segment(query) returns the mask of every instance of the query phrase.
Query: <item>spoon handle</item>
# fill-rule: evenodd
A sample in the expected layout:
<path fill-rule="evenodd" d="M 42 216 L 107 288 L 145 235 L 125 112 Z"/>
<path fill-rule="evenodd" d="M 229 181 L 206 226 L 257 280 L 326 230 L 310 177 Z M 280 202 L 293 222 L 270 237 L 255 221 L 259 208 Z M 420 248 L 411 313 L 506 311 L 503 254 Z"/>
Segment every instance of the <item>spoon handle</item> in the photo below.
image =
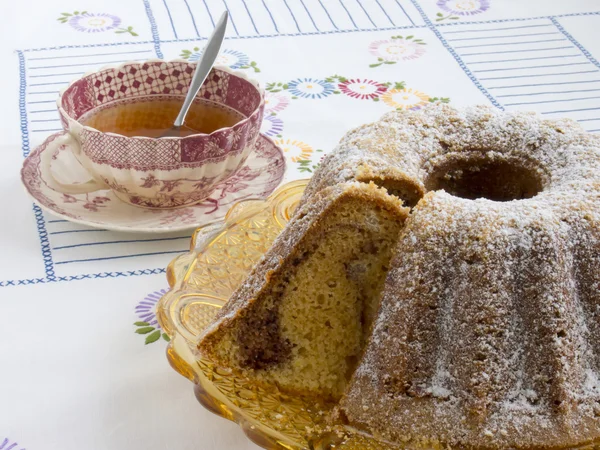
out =
<path fill-rule="evenodd" d="M 182 127 L 186 116 L 193 101 L 205 80 L 210 72 L 217 57 L 224 38 L 229 13 L 225 11 L 220 18 L 213 32 L 209 38 L 198 63 L 187 94 L 181 109 L 174 123 L 174 127 Z"/>

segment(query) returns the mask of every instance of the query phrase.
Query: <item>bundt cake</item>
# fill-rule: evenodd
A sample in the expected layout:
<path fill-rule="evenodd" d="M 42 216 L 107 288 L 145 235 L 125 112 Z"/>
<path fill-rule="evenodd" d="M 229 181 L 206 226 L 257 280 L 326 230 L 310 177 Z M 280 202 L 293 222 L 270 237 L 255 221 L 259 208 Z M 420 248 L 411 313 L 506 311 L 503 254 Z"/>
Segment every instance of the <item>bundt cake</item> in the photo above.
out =
<path fill-rule="evenodd" d="M 466 448 L 564 448 L 600 441 L 600 141 L 571 120 L 544 120 L 532 113 L 505 113 L 483 106 L 457 110 L 447 105 L 434 105 L 418 112 L 397 111 L 349 133 L 324 161 L 306 189 L 300 209 L 263 259 L 198 342 L 205 356 L 261 382 L 277 383 L 282 389 L 325 395 L 339 401 L 335 418 L 386 441 L 408 445 L 438 444 Z M 400 198 L 411 208 L 408 218 L 395 199 Z M 339 198 L 352 199 L 344 209 Z"/>

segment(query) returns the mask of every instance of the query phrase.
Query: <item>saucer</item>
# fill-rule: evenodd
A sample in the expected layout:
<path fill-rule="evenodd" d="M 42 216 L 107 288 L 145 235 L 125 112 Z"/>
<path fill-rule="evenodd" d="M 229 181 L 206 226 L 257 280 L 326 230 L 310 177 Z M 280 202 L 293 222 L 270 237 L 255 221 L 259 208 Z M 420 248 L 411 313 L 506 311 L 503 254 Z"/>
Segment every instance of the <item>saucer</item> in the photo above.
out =
<path fill-rule="evenodd" d="M 118 199 L 111 190 L 102 190 L 87 194 L 63 194 L 52 189 L 44 178 L 40 164 L 42 152 L 55 151 L 53 141 L 66 133 L 63 131 L 50 136 L 25 159 L 21 172 L 21 179 L 28 193 L 42 209 L 64 219 L 87 226 L 116 231 L 156 233 L 172 232 L 192 229 L 223 218 L 232 204 L 241 200 L 252 198 L 265 198 L 274 191 L 283 178 L 285 170 L 285 161 L 282 150 L 268 137 L 260 135 L 251 154 L 238 172 L 216 187 L 211 196 L 196 205 L 175 209 L 146 209 L 128 204 Z M 61 168 L 61 172 L 77 175 L 81 170 L 79 163 L 73 158 L 60 158 L 52 165 Z"/>

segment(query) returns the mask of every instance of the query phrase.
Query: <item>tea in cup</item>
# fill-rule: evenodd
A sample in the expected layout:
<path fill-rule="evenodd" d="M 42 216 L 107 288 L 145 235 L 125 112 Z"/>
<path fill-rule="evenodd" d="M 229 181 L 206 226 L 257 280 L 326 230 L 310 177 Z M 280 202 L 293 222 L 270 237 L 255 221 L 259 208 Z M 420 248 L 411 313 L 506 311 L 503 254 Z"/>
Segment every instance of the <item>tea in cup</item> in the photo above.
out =
<path fill-rule="evenodd" d="M 159 137 L 164 131 L 171 128 L 182 104 L 195 69 L 195 64 L 178 60 L 169 62 L 155 60 L 140 63 L 134 62 L 88 74 L 70 84 L 61 94 L 57 102 L 62 124 L 67 133 L 59 139 L 65 141 L 53 152 L 42 154 L 41 168 L 53 189 L 66 194 L 79 194 L 104 189 L 112 189 L 116 196 L 126 202 L 143 207 L 156 208 L 180 207 L 200 202 L 209 196 L 217 185 L 233 175 L 243 164 L 253 149 L 260 132 L 264 108 L 264 92 L 243 74 L 223 67 L 213 68 L 194 101 L 187 116 L 186 124 L 179 137 Z M 55 174 L 51 163 L 67 151 L 72 153 L 89 174 L 89 181 L 82 183 L 68 183 L 68 174 Z"/>

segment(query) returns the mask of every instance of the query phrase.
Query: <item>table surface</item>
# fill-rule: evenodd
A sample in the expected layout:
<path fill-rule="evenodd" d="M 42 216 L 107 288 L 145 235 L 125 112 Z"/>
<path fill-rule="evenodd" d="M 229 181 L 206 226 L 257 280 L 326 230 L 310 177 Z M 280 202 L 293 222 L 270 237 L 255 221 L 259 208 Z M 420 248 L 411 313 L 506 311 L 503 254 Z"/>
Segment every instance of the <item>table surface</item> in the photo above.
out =
<path fill-rule="evenodd" d="M 188 247 L 189 232 L 160 237 L 95 230 L 60 220 L 32 205 L 19 182 L 19 171 L 24 157 L 60 126 L 54 103 L 60 89 L 76 76 L 107 64 L 154 58 L 195 60 L 221 11 L 228 8 L 231 19 L 220 62 L 248 73 L 267 87 L 270 111 L 262 128 L 284 148 L 288 166 L 287 180 L 310 176 L 324 154 L 333 147 L 345 131 L 396 108 L 418 108 L 436 98 L 458 106 L 483 102 L 508 111 L 519 109 L 535 110 L 549 118 L 567 116 L 577 120 L 590 132 L 600 131 L 600 4 L 593 0 L 438 0 L 106 0 L 98 5 L 84 0 L 29 1 L 7 2 L 2 18 L 2 124 L 0 193 L 6 194 L 7 208 L 0 216 L 0 332 L 0 450 L 157 449 L 256 449 L 235 425 L 202 409 L 193 397 L 191 384 L 168 367 L 161 333 L 136 334 L 135 321 L 153 322 L 153 306 L 167 285 L 163 270 L 169 261 Z"/>

